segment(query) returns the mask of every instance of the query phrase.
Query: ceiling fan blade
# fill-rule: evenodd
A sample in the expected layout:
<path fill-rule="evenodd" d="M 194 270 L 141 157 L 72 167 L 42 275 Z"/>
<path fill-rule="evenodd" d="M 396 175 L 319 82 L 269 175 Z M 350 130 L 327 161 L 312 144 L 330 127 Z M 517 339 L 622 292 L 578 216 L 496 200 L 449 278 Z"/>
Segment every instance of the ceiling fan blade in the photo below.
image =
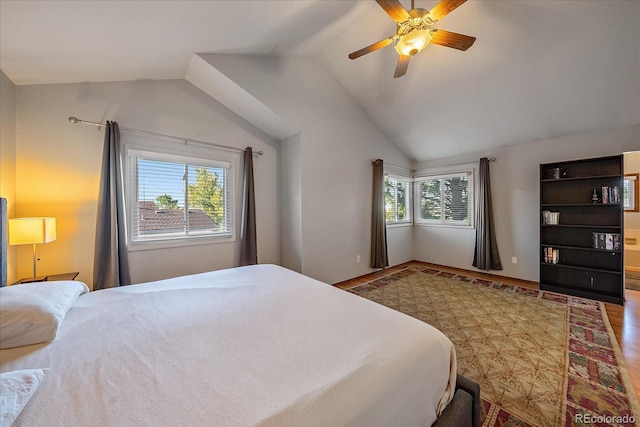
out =
<path fill-rule="evenodd" d="M 371 45 L 351 53 L 347 56 L 351 59 L 355 59 L 369 53 L 385 47 L 389 45 L 393 42 L 393 38 L 387 38 Z"/>
<path fill-rule="evenodd" d="M 375 0 L 395 22 L 403 22 L 409 19 L 410 17 L 407 11 L 402 5 L 399 0 Z"/>
<path fill-rule="evenodd" d="M 476 38 L 456 33 L 438 29 L 431 33 L 432 37 L 431 43 L 456 49 L 463 51 L 465 51 L 474 44 Z"/>
<path fill-rule="evenodd" d="M 466 2 L 466 0 L 443 0 L 435 6 L 429 13 L 429 16 L 434 20 L 440 20 L 458 7 L 462 4 Z"/>
<path fill-rule="evenodd" d="M 398 58 L 396 69 L 394 74 L 394 78 L 396 78 L 401 77 L 405 75 L 410 61 L 411 56 L 401 55 Z"/>

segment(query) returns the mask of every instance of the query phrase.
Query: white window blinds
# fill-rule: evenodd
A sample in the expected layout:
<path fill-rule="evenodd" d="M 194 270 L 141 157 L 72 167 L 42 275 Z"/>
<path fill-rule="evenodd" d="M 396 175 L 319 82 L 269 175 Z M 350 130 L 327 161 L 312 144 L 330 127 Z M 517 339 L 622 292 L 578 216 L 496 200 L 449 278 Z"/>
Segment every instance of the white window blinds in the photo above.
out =
<path fill-rule="evenodd" d="M 411 201 L 412 196 L 411 187 L 411 178 L 396 177 L 391 175 L 385 175 L 385 219 L 387 224 L 411 223 Z"/>
<path fill-rule="evenodd" d="M 230 201 L 230 163 L 211 160 L 193 159 L 176 155 L 131 150 L 129 154 L 130 168 L 130 182 L 135 183 L 131 189 L 130 206 L 131 241 L 135 242 L 168 240 L 201 237 L 229 236 L 232 232 L 232 207 Z"/>
<path fill-rule="evenodd" d="M 473 226 L 473 198 L 472 171 L 464 171 L 464 172 L 442 176 L 425 177 L 416 179 L 417 221 L 423 223 L 469 226 Z"/>

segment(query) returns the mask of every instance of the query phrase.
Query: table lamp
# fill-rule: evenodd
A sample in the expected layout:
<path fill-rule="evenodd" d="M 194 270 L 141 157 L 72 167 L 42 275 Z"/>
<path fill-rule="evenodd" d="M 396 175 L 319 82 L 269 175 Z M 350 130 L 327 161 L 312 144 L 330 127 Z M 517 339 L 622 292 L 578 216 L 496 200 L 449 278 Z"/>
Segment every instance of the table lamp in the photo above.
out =
<path fill-rule="evenodd" d="M 33 244 L 33 279 L 30 281 L 37 281 L 36 268 L 36 244 L 48 243 L 56 240 L 56 219 L 51 217 L 35 217 L 33 218 L 19 218 L 9 219 L 9 244 L 14 245 Z"/>

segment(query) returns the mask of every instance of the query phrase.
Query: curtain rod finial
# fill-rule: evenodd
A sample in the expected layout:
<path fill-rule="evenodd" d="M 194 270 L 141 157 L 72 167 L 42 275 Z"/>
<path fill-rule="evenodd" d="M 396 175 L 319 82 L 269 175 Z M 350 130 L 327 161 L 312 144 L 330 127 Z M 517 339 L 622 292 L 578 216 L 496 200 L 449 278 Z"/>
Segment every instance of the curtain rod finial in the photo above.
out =
<path fill-rule="evenodd" d="M 80 120 L 75 117 L 71 116 L 72 117 L 68 117 L 70 118 L 68 119 L 70 123 L 77 124 L 79 121 Z"/>

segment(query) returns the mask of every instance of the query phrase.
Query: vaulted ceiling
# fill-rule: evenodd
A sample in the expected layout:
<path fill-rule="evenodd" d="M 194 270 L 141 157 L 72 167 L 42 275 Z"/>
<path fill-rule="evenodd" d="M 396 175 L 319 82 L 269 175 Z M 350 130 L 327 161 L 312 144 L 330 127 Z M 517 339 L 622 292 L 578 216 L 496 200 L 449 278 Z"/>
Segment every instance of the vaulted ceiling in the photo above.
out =
<path fill-rule="evenodd" d="M 138 1 L 0 1 L 0 67 L 16 85 L 29 84 L 183 78 L 193 53 L 300 55 L 315 57 L 335 78 L 389 138 L 411 159 L 426 160 L 570 134 L 640 124 L 640 0 L 611 0 L 470 0 L 437 23 L 435 27 L 477 37 L 475 44 L 466 53 L 432 44 L 412 59 L 405 77 L 393 79 L 397 54 L 391 46 L 350 61 L 347 54 L 394 34 L 396 25 L 374 0 Z M 431 10 L 437 0 L 415 0 L 415 6 Z M 409 10 L 410 0 L 401 3 Z"/>

